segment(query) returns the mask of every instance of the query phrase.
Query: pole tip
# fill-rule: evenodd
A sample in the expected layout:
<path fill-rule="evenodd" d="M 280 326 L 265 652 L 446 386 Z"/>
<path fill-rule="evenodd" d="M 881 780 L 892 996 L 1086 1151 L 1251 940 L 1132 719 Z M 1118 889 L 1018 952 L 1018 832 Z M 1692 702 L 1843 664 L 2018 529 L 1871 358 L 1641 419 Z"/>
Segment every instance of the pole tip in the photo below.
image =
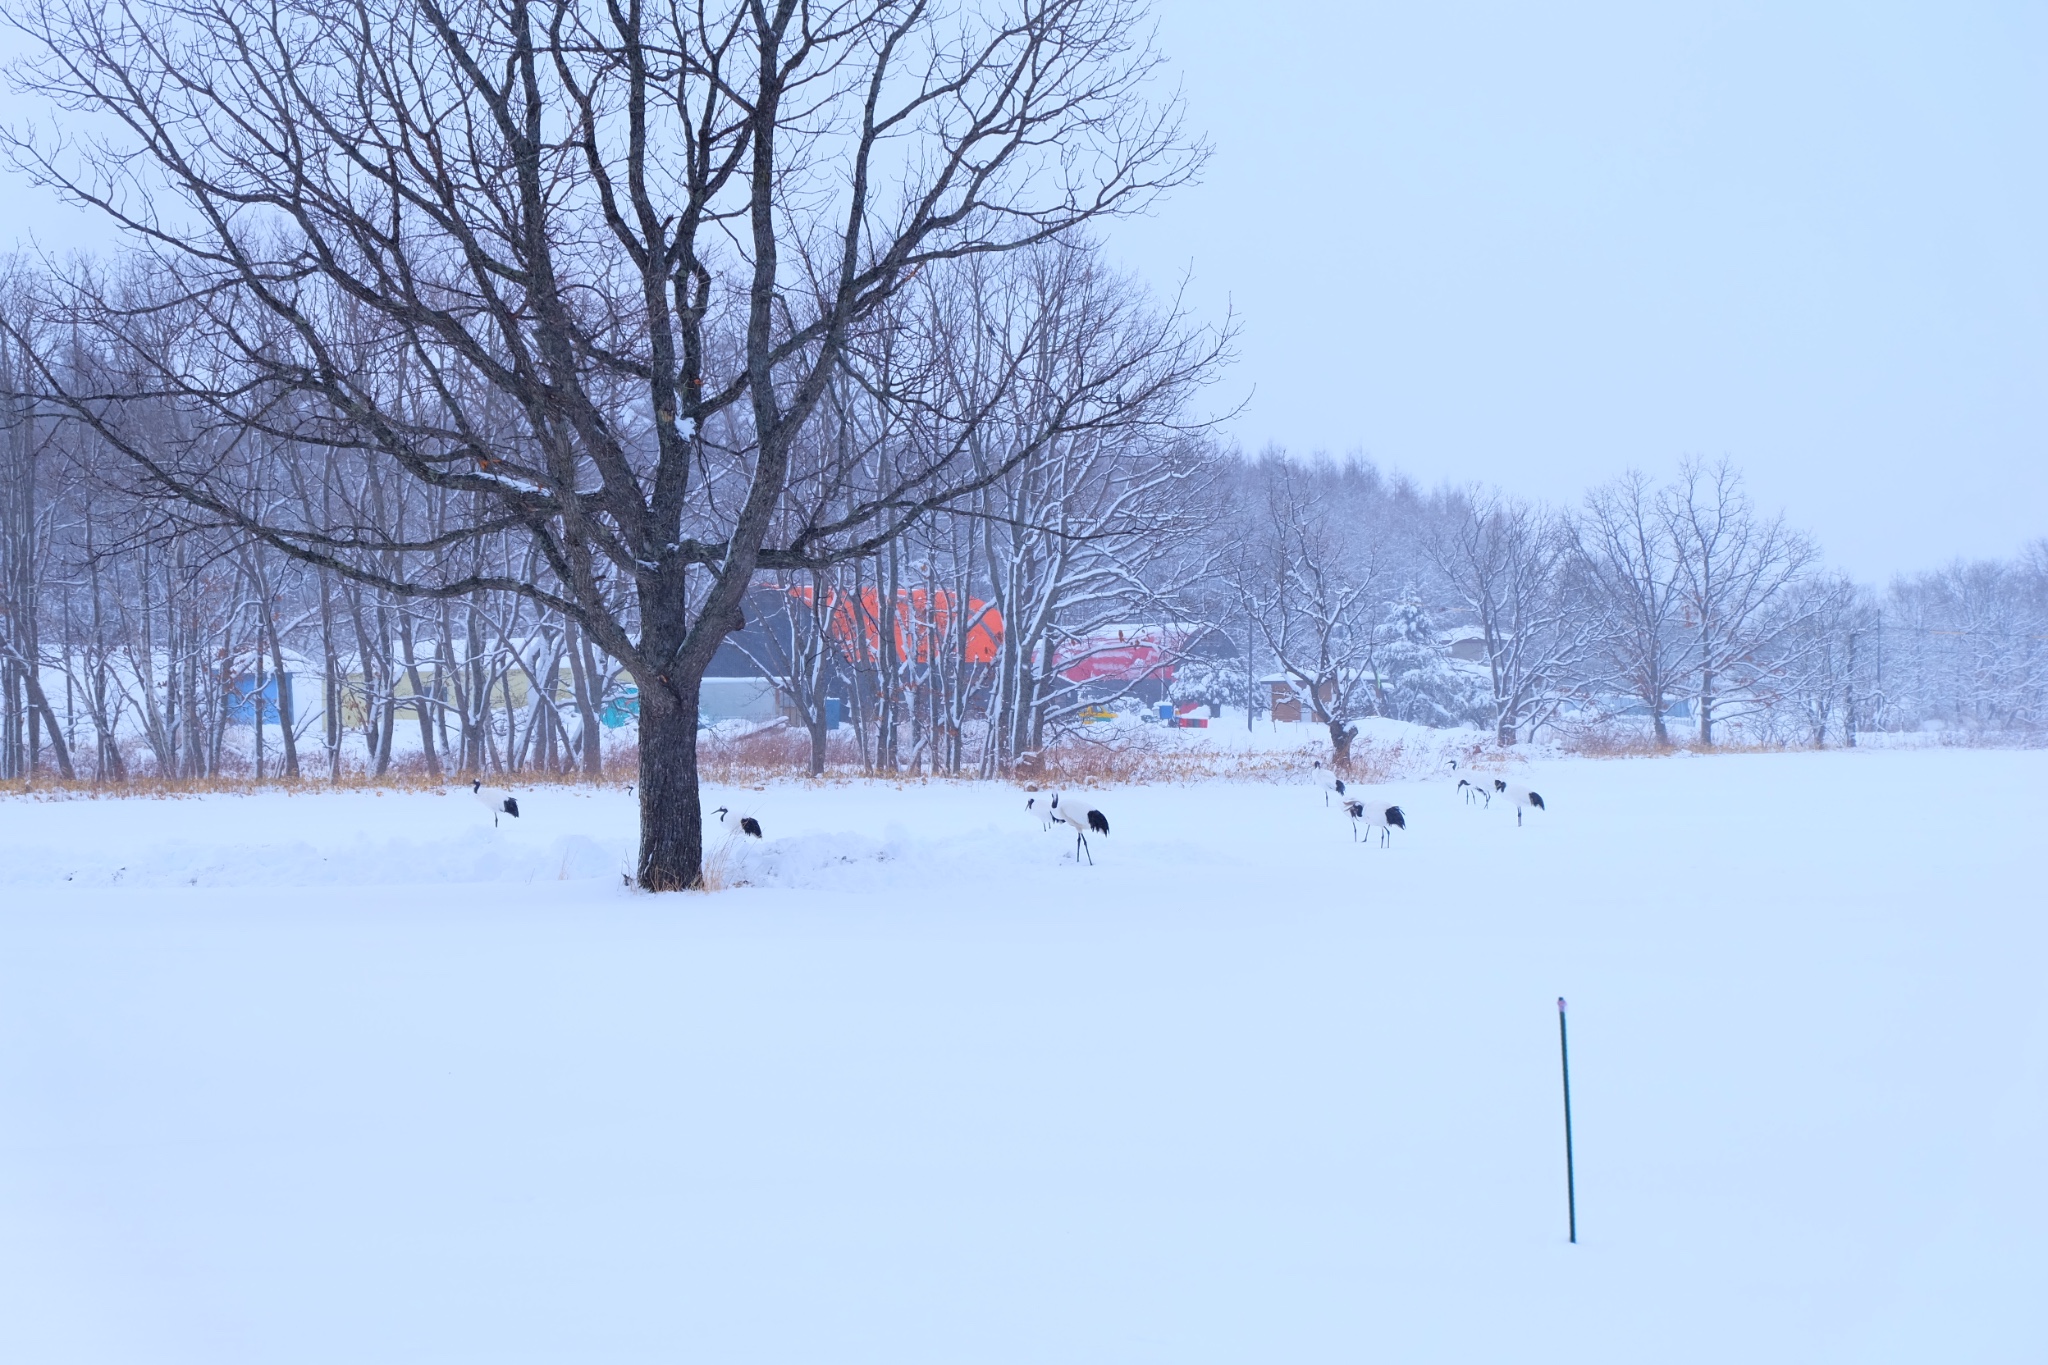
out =
<path fill-rule="evenodd" d="M 1557 1006 L 1560 1013 L 1566 1012 L 1566 999 L 1560 996 L 1557 1000 Z"/>

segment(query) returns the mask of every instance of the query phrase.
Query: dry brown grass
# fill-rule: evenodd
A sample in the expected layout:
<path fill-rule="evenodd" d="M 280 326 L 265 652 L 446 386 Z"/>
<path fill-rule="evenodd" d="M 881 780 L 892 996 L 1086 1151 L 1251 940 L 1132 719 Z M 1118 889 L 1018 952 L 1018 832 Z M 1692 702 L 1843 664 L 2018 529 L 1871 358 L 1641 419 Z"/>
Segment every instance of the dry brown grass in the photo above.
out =
<path fill-rule="evenodd" d="M 1623 733 L 1590 729 L 1561 737 L 1559 747 L 1573 756 L 1604 759 L 1625 759 L 1672 756 L 1678 754 L 1720 755 L 1778 753 L 1809 750 L 1819 747 L 1808 743 L 1778 739 L 1731 739 L 1705 747 L 1691 740 L 1674 738 L 1660 744 L 1651 736 L 1634 732 Z"/>
<path fill-rule="evenodd" d="M 706 892 L 716 892 L 731 889 L 737 882 L 734 866 L 742 835 L 736 828 L 727 829 L 722 836 L 713 832 L 720 828 L 714 820 L 708 825 L 699 884 L 689 889 Z"/>
<path fill-rule="evenodd" d="M 699 734 L 698 753 L 700 776 L 706 781 L 737 785 L 807 776 L 811 752 L 809 731 L 787 726 L 734 738 L 721 738 L 709 733 Z M 859 769 L 858 747 L 849 730 L 827 736 L 826 761 L 827 776 Z"/>
<path fill-rule="evenodd" d="M 1300 771 L 1312 762 L 1312 752 L 1201 750 L 1155 741 L 1149 736 L 1124 736 L 1106 741 L 1083 736 L 1038 752 L 1033 762 L 1018 764 L 1013 779 L 1037 786 L 1094 785 L 1183 784 L 1223 778 L 1246 780 L 1269 779 Z"/>
<path fill-rule="evenodd" d="M 1587 729 L 1564 735 L 1560 741 L 1560 748 L 1576 756 L 1599 758 L 1629 758 L 1663 756 L 1676 752 L 1679 746 L 1668 742 L 1660 743 L 1652 736 L 1634 732 L 1621 732 L 1598 729 Z"/>
<path fill-rule="evenodd" d="M 0 785 L 0 794 L 49 799 L 127 798 L 172 799 L 224 794 L 245 795 L 261 792 L 312 794 L 337 791 L 438 791 L 470 782 L 472 774 L 447 768 L 440 777 L 432 776 L 422 759 L 395 760 L 385 774 L 375 776 L 367 770 L 344 770 L 336 779 L 326 776 L 323 755 L 305 760 L 301 777 L 266 776 L 259 784 L 252 772 L 220 774 L 205 778 L 171 777 L 145 772 L 122 781 L 88 778 L 65 780 L 50 772 Z M 595 780 L 576 773 L 526 770 L 516 774 L 481 773 L 488 784 L 537 787 L 614 786 L 634 780 L 638 753 L 608 756 L 603 775 Z"/>
<path fill-rule="evenodd" d="M 1298 779 L 1319 757 L 1327 761 L 1328 745 L 1312 742 L 1286 750 L 1248 750 L 1188 745 L 1176 731 L 1147 729 L 1076 733 L 1025 759 L 997 778 L 1031 790 L 1067 787 L 1195 783 L 1214 780 L 1271 781 Z M 825 785 L 882 780 L 897 782 L 981 781 L 972 768 L 957 775 L 914 767 L 891 773 L 865 768 L 852 735 L 844 730 L 828 739 L 826 771 L 814 777 L 808 773 L 810 751 L 807 731 L 783 728 L 727 741 L 706 736 L 699 743 L 700 773 L 706 782 L 742 788 L 791 783 Z M 1461 767 L 1497 768 L 1513 761 L 1477 735 L 1469 742 L 1431 748 L 1362 739 L 1355 744 L 1345 778 L 1371 784 L 1437 773 L 1446 755 L 1458 757 Z"/>
<path fill-rule="evenodd" d="M 1298 781 L 1319 757 L 1327 761 L 1328 744 L 1312 741 L 1291 749 L 1242 750 L 1187 742 L 1184 732 L 1148 728 L 1070 735 L 995 779 L 1029 789 L 1241 781 Z M 730 739 L 704 734 L 699 741 L 700 776 L 709 785 L 761 789 L 771 784 L 834 785 L 882 780 L 900 783 L 981 780 L 972 769 L 957 775 L 920 770 L 877 772 L 864 766 L 850 728 L 828 737 L 826 771 L 809 775 L 809 735 L 800 728 L 781 727 Z M 310 794 L 333 791 L 438 791 L 466 784 L 470 775 L 450 770 L 434 778 L 417 756 L 397 761 L 380 777 L 357 769 L 331 781 L 324 773 L 324 753 L 306 754 L 307 775 L 293 781 L 271 776 L 259 785 L 250 774 L 227 774 L 204 779 L 168 778 L 146 773 L 122 783 L 81 779 L 70 783 L 42 774 L 31 783 L 8 783 L 0 792 L 49 799 L 132 797 L 163 799 L 263 791 Z M 1520 761 L 1515 751 L 1501 751 L 1486 737 L 1475 734 L 1425 745 L 1360 738 L 1343 773 L 1348 782 L 1381 783 L 1440 774 L 1445 756 L 1458 758 L 1460 770 L 1499 770 Z M 636 780 L 638 747 L 629 745 L 608 753 L 602 778 L 541 771 L 486 774 L 487 783 L 522 788 L 593 786 L 618 787 Z M 1606 758 L 1665 752 L 1628 739 L 1590 732 L 1566 742 L 1568 751 Z"/>

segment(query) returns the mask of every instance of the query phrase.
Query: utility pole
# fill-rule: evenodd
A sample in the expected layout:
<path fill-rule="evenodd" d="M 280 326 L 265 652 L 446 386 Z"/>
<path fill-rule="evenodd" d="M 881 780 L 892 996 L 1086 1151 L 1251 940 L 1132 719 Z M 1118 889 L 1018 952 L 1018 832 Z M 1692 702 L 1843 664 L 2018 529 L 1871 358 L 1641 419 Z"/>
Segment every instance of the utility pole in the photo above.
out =
<path fill-rule="evenodd" d="M 1859 632 L 1853 629 L 1847 633 L 1846 677 L 1845 684 L 1845 725 L 1846 747 L 1854 748 L 1857 744 L 1856 677 L 1856 645 Z"/>

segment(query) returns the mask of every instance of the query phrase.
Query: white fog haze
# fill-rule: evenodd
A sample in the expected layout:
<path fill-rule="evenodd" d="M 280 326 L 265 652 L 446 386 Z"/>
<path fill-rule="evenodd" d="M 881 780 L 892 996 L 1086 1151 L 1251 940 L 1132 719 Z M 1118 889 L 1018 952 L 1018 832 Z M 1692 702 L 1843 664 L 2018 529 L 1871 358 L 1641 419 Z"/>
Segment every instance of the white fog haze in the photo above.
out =
<path fill-rule="evenodd" d="M 1253 396 L 1231 433 L 1246 446 L 1364 453 L 1421 481 L 1482 482 L 1566 501 L 1632 463 L 1660 472 L 1683 456 L 1728 457 L 1744 467 L 1759 497 L 1813 530 L 1833 560 L 1865 579 L 2014 551 L 2048 524 L 2048 142 L 2048 12 L 2028 5 L 1625 5 L 1213 3 L 1173 0 L 1159 8 L 1161 42 L 1216 153 L 1200 184 L 1112 240 L 1163 289 L 1185 268 L 1204 309 L 1241 314 L 1240 362 L 1228 378 Z"/>

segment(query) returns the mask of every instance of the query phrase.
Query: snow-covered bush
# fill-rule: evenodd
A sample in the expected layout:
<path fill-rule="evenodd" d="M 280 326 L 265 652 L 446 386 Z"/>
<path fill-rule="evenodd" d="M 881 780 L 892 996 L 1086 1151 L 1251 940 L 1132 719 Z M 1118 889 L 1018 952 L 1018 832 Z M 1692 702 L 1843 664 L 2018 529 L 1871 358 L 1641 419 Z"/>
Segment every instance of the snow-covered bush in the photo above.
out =
<path fill-rule="evenodd" d="M 1174 703 L 1241 703 L 1247 692 L 1246 672 L 1241 660 L 1188 658 L 1177 664 L 1167 697 Z"/>

